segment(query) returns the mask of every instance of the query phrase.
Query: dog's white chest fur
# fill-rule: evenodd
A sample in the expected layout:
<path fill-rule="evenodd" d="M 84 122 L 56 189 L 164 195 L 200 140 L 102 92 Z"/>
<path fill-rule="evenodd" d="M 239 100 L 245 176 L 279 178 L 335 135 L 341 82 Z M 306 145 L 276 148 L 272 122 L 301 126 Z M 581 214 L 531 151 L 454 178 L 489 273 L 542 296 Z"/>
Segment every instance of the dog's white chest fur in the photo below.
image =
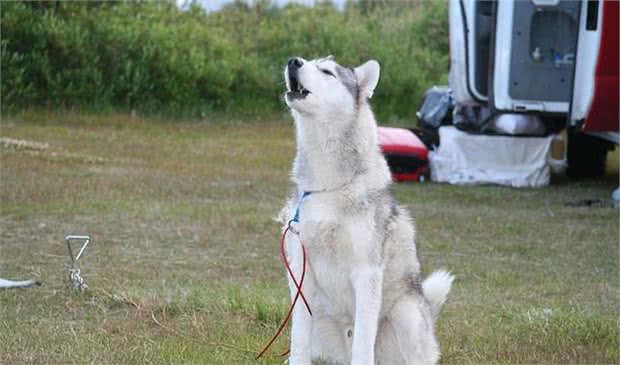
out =
<path fill-rule="evenodd" d="M 343 316 L 347 319 L 353 319 L 355 306 L 351 276 L 352 268 L 354 264 L 351 259 L 355 255 L 353 241 L 350 226 L 343 222 L 327 219 L 314 219 L 311 215 L 307 221 L 303 221 L 301 235 L 306 243 L 309 262 L 312 271 L 316 279 L 318 289 L 317 300 L 324 303 L 327 310 L 331 315 Z M 307 209 L 309 214 L 313 210 Z"/>
<path fill-rule="evenodd" d="M 306 246 L 307 260 L 318 286 L 317 299 L 332 315 L 345 316 L 352 319 L 354 309 L 353 290 L 351 282 L 352 258 L 354 254 L 353 236 L 351 230 L 351 223 L 339 216 L 338 211 L 330 202 L 332 193 L 316 193 L 304 198 L 299 208 L 300 221 L 298 225 L 300 236 Z"/>
<path fill-rule="evenodd" d="M 329 244 L 327 243 L 316 245 L 310 245 L 308 250 L 312 255 L 309 260 L 313 272 L 317 282 L 318 289 L 316 299 L 320 306 L 323 307 L 328 314 L 339 317 L 347 322 L 352 322 L 355 308 L 353 288 L 351 282 L 351 268 L 349 264 L 346 260 L 346 256 L 340 254 L 345 250 L 340 250 L 335 255 L 333 252 L 325 253 L 318 253 L 321 248 Z"/>

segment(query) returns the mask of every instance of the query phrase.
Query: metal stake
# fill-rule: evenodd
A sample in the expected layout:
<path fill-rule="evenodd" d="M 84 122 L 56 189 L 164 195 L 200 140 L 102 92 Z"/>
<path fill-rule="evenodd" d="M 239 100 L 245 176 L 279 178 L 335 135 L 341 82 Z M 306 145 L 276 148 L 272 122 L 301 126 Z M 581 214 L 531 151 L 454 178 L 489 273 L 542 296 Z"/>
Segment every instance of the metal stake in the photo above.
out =
<path fill-rule="evenodd" d="M 67 235 L 65 239 L 71 260 L 71 265 L 67 267 L 69 278 L 69 282 L 72 288 L 76 289 L 82 292 L 86 290 L 89 287 L 81 276 L 80 270 L 78 264 L 78 260 L 83 254 L 90 241 L 90 237 L 86 235 Z M 74 258 L 73 252 L 71 246 L 72 241 L 84 242 L 83 243 L 77 255 Z"/>

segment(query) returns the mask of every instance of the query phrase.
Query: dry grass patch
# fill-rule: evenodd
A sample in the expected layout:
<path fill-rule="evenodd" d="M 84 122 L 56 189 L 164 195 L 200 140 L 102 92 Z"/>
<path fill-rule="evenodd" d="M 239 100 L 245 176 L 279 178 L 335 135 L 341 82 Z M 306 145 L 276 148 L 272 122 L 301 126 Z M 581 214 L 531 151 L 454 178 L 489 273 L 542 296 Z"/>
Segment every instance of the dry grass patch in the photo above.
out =
<path fill-rule="evenodd" d="M 295 151 L 291 123 L 266 121 L 247 124 L 215 122 L 168 122 L 118 116 L 53 115 L 30 113 L 3 119 L 0 134 L 0 276 L 7 278 L 38 278 L 44 285 L 37 289 L 0 291 L 0 363 L 140 363 L 253 364 L 255 354 L 274 332 L 287 307 L 287 295 L 282 268 L 278 260 L 277 237 L 279 228 L 272 220 L 289 190 L 288 171 Z M 571 181 L 555 176 L 553 186 L 532 191 L 488 186 L 462 188 L 435 184 L 406 184 L 395 187 L 398 200 L 409 207 L 417 222 L 419 255 L 426 272 L 446 266 L 458 277 L 438 325 L 444 363 L 463 364 L 498 363 L 618 363 L 618 249 L 619 217 L 617 208 L 568 208 L 564 203 L 581 199 L 608 199 L 618 183 L 616 154 L 608 177 L 595 181 Z M 83 296 L 72 293 L 65 287 L 63 268 L 68 259 L 62 236 L 71 233 L 88 233 L 94 238 L 83 261 L 83 273 L 92 290 Z M 282 359 L 272 355 L 263 363 L 282 363 Z M 284 339 L 275 346 L 278 351 L 287 347 Z"/>

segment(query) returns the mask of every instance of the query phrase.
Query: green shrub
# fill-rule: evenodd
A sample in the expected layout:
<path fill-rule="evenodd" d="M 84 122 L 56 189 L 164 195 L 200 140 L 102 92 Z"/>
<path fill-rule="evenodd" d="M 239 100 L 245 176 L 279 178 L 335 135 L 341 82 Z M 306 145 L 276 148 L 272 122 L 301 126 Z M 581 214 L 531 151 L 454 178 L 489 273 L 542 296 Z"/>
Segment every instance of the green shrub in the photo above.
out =
<path fill-rule="evenodd" d="M 310 8 L 295 5 L 277 8 L 263 0 L 252 6 L 236 3 L 209 15 L 195 5 L 182 12 L 171 2 L 59 2 L 40 3 L 13 2 L 1 4 L 1 75 L 0 90 L 4 110 L 38 107 L 51 108 L 65 107 L 124 110 L 185 116 L 200 116 L 214 111 L 253 116 L 285 110 L 280 97 L 283 91 L 282 68 L 289 56 L 296 55 L 311 58 L 333 54 L 340 63 L 355 66 L 370 58 L 378 59 L 382 66 L 382 77 L 374 102 L 381 118 L 412 118 L 424 91 L 431 85 L 445 82 L 447 78 L 448 48 L 447 4 L 443 2 L 368 2 L 348 3 L 342 12 L 327 3 Z"/>

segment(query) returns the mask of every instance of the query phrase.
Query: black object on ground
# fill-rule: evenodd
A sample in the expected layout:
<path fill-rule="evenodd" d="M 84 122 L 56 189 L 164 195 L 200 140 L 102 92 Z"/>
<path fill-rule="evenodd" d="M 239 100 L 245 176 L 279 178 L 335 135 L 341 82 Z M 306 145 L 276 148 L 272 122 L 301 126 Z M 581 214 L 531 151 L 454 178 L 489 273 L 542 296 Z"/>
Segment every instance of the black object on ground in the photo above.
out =
<path fill-rule="evenodd" d="M 616 207 L 616 203 L 612 200 L 592 199 L 583 199 L 581 200 L 566 202 L 563 204 L 567 207 L 578 207 L 599 208 L 612 208 Z"/>

